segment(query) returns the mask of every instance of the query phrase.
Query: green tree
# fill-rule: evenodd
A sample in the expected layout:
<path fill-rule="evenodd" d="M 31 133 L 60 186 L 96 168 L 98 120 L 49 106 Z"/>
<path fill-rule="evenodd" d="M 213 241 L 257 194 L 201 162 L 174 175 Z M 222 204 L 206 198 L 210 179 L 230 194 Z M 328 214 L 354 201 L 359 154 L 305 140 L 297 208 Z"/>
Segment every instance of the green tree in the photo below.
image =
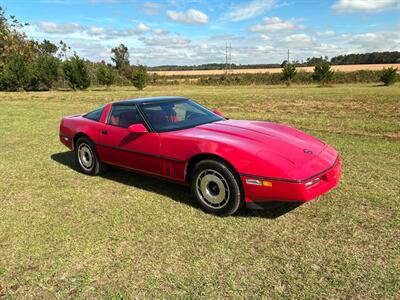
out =
<path fill-rule="evenodd" d="M 60 61 L 55 57 L 50 55 L 44 54 L 40 54 L 37 59 L 34 65 L 36 76 L 38 81 L 39 89 L 44 90 L 50 90 L 55 84 L 59 78 Z"/>
<path fill-rule="evenodd" d="M 147 84 L 148 80 L 148 75 L 146 67 L 142 65 L 138 65 L 140 66 L 135 67 L 132 73 L 132 74 L 131 78 L 130 78 L 133 85 L 135 87 L 139 90 L 143 90 Z"/>
<path fill-rule="evenodd" d="M 115 66 L 118 71 L 119 75 L 120 75 L 130 80 L 132 72 L 132 69 L 130 65 L 129 58 L 129 53 L 128 49 L 124 44 L 120 44 L 118 47 L 112 48 L 111 52 L 112 52 L 111 60 L 115 63 Z"/>
<path fill-rule="evenodd" d="M 118 70 L 121 70 L 127 66 L 129 66 L 129 54 L 128 49 L 124 44 L 120 44 L 118 47 L 112 48 L 111 53 L 112 51 L 112 56 L 111 58 L 115 65 Z"/>
<path fill-rule="evenodd" d="M 108 87 L 114 84 L 116 78 L 114 70 L 109 66 L 108 67 L 105 63 L 101 63 L 97 68 L 96 73 L 97 79 L 99 83 L 99 84 L 104 85 Z"/>
<path fill-rule="evenodd" d="M 313 76 L 312 76 L 314 80 L 320 82 L 322 86 L 324 86 L 332 80 L 334 75 L 334 72 L 331 68 L 330 64 L 326 61 L 322 61 L 322 62 L 315 66 Z"/>
<path fill-rule="evenodd" d="M 282 80 L 285 81 L 286 85 L 289 86 L 290 86 L 291 82 L 296 75 L 297 75 L 297 71 L 295 65 L 291 64 L 287 64 L 283 67 L 282 72 Z"/>
<path fill-rule="evenodd" d="M 22 54 L 17 53 L 8 56 L 3 68 L 0 78 L 0 89 L 6 91 L 30 90 L 35 81 L 30 63 Z"/>
<path fill-rule="evenodd" d="M 19 53 L 15 53 L 8 56 L 3 66 L 3 70 L 0 74 L 0 89 L 6 91 L 29 90 L 48 90 L 52 88 L 57 81 L 59 76 L 59 60 L 51 55 L 42 54 L 38 53 L 32 58 Z"/>
<path fill-rule="evenodd" d="M 58 49 L 58 48 L 56 45 L 45 39 L 44 39 L 42 43 L 38 43 L 37 46 L 38 49 L 41 54 L 51 55 L 55 55 Z"/>
<path fill-rule="evenodd" d="M 390 68 L 384 68 L 380 76 L 380 80 L 383 82 L 385 86 L 388 86 L 394 84 L 398 79 L 398 73 L 397 75 L 398 68 L 388 67 Z"/>
<path fill-rule="evenodd" d="M 0 5 L 0 73 L 5 64 L 8 60 L 8 57 L 16 54 L 20 54 L 26 57 L 29 61 L 36 52 L 35 43 L 28 39 L 26 35 L 23 30 L 25 24 L 20 23 L 15 16 L 10 16 L 9 19 L 6 18 L 4 9 Z"/>
<path fill-rule="evenodd" d="M 84 60 L 82 59 L 75 53 L 73 57 L 65 61 L 62 66 L 65 78 L 67 81 L 71 89 L 75 90 L 77 89 L 82 90 L 87 89 L 90 85 L 90 76 L 86 65 Z"/>
<path fill-rule="evenodd" d="M 46 40 L 41 43 L 28 39 L 22 28 L 28 24 L 23 24 L 18 21 L 15 16 L 10 16 L 7 20 L 4 10 L 0 7 L 0 87 L 3 90 L 9 91 L 20 90 L 46 90 L 50 89 L 58 78 L 59 65 L 59 61 L 53 56 L 57 50 L 57 46 Z"/>

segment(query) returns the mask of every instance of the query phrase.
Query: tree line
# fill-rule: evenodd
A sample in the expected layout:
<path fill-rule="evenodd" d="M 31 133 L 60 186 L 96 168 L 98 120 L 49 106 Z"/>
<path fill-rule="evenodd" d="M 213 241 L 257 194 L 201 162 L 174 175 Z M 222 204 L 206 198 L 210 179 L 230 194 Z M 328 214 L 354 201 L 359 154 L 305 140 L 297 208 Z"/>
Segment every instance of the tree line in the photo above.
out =
<path fill-rule="evenodd" d="M 281 73 L 246 73 L 236 74 L 216 75 L 204 75 L 198 76 L 197 84 L 204 85 L 272 85 L 285 84 L 289 87 L 292 83 L 299 84 L 310 84 L 317 83 L 323 87 L 332 84 L 355 83 L 370 83 L 381 82 L 386 86 L 394 84 L 399 78 L 396 68 L 389 67 L 380 71 L 364 70 L 349 72 L 334 71 L 328 61 L 324 61 L 315 66 L 313 72 L 306 72 L 302 71 L 298 72 L 297 67 L 293 64 L 286 64 L 282 69 Z M 176 75 L 171 77 L 176 81 L 181 80 L 189 76 Z M 194 77 L 187 79 L 189 83 L 193 82 Z"/>
<path fill-rule="evenodd" d="M 7 18 L 2 7 L 0 7 L 0 90 L 7 91 L 16 91 L 20 90 L 33 91 L 40 91 L 49 90 L 56 87 L 68 87 L 74 90 L 81 90 L 86 89 L 93 83 L 108 86 L 116 83 L 125 85 L 131 84 L 140 90 L 146 86 L 148 79 L 147 67 L 140 65 L 130 65 L 129 56 L 128 48 L 122 44 L 112 49 L 110 54 L 114 65 L 103 62 L 92 62 L 79 57 L 75 52 L 72 56 L 68 55 L 70 47 L 61 40 L 58 45 L 46 40 L 39 42 L 28 38 L 22 29 L 28 24 L 22 24 L 13 16 Z"/>
<path fill-rule="evenodd" d="M 311 79 L 315 81 L 320 83 L 321 86 L 324 86 L 328 84 L 333 81 L 336 72 L 332 70 L 331 65 L 327 60 L 323 60 L 318 64 L 314 68 L 314 70 L 311 74 Z M 388 86 L 394 84 L 398 79 L 397 68 L 389 67 L 390 68 L 385 68 L 381 71 L 375 72 L 375 74 L 379 74 L 379 79 L 384 85 Z M 281 79 L 285 82 L 287 86 L 290 86 L 292 82 L 298 74 L 296 68 L 295 64 L 286 64 L 282 70 Z M 355 74 L 363 73 L 361 72 L 347 72 L 348 75 L 352 76 Z M 368 73 L 363 74 L 369 74 Z"/>
<path fill-rule="evenodd" d="M 357 54 L 349 54 L 336 56 L 329 59 L 327 56 L 323 57 L 310 57 L 305 60 L 295 60 L 289 62 L 297 67 L 317 66 L 323 62 L 328 62 L 332 65 L 342 65 L 365 64 L 391 64 L 400 63 L 400 51 L 392 51 L 390 52 L 377 52 Z M 228 66 L 224 63 L 210 63 L 208 64 L 204 64 L 187 66 L 177 65 L 166 65 L 150 67 L 149 69 L 153 71 L 167 71 L 190 70 L 223 70 Z M 286 59 L 280 64 L 231 64 L 231 69 L 254 69 L 277 68 L 281 68 L 289 63 Z"/>
<path fill-rule="evenodd" d="M 207 63 L 209 64 L 191 65 L 163 65 L 159 66 L 149 67 L 149 70 L 156 71 L 168 71 L 191 70 L 224 70 L 228 66 L 224 63 Z M 229 66 L 233 69 L 254 69 L 275 68 L 280 68 L 280 64 L 235 64 L 233 63 Z"/>

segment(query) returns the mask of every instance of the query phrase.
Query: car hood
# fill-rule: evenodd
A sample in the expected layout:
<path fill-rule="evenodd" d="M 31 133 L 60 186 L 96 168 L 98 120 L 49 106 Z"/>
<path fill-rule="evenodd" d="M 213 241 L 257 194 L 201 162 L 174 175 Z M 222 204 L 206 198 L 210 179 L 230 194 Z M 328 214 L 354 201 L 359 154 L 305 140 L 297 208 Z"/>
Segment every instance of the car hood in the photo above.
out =
<path fill-rule="evenodd" d="M 251 121 L 226 120 L 202 125 L 197 128 L 203 131 L 203 134 L 208 136 L 213 139 L 217 139 L 222 142 L 233 143 L 238 146 L 241 146 L 254 153 L 262 155 L 262 152 L 272 152 L 288 160 L 293 164 L 306 162 L 314 155 L 319 155 L 322 150 L 326 147 L 326 144 L 319 140 L 296 129 L 287 126 L 269 122 Z"/>
<path fill-rule="evenodd" d="M 337 158 L 337 152 L 331 147 L 316 138 L 296 129 L 283 125 L 270 122 L 235 120 L 225 120 L 199 126 L 190 133 L 200 138 L 217 141 L 227 144 L 245 151 L 263 160 L 280 164 L 285 161 L 286 175 L 297 179 L 302 179 L 313 175 L 331 166 Z"/>

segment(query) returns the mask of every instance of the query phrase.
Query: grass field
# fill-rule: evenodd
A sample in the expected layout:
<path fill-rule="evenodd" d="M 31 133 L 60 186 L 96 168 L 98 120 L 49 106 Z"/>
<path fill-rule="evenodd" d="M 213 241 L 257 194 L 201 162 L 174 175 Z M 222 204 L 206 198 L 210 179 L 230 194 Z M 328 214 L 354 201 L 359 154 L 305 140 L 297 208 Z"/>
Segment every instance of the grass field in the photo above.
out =
<path fill-rule="evenodd" d="M 317 298 L 400 299 L 400 86 L 347 85 L 324 88 L 308 86 L 272 86 L 205 87 L 179 85 L 163 87 L 149 87 L 143 92 L 121 88 L 80 92 L 0 93 L 0 298 L 174 298 L 225 297 L 244 298 Z M 217 108 L 230 118 L 270 120 L 295 126 L 328 142 L 341 152 L 343 163 L 343 176 L 340 186 L 324 196 L 298 207 L 274 204 L 262 212 L 243 209 L 235 216 L 223 218 L 205 214 L 194 204 L 186 188 L 124 171 L 112 169 L 101 177 L 90 177 L 77 172 L 70 152 L 57 140 L 60 116 L 86 112 L 111 100 L 152 95 L 181 95 L 191 97 L 212 109 Z"/>
<path fill-rule="evenodd" d="M 336 65 L 332 66 L 333 71 L 350 72 L 362 70 L 370 70 L 372 71 L 381 70 L 384 68 L 392 67 L 400 69 L 400 64 L 371 64 L 367 65 Z M 153 72 L 162 75 L 169 76 L 176 75 L 189 75 L 193 76 L 198 75 L 220 75 L 224 74 L 225 70 L 184 70 L 180 71 L 159 71 Z M 265 72 L 274 73 L 281 73 L 283 69 L 279 68 L 261 68 L 259 69 L 234 69 L 230 71 L 232 74 L 251 73 L 267 73 Z M 296 70 L 306 72 L 313 72 L 314 67 L 298 67 Z"/>

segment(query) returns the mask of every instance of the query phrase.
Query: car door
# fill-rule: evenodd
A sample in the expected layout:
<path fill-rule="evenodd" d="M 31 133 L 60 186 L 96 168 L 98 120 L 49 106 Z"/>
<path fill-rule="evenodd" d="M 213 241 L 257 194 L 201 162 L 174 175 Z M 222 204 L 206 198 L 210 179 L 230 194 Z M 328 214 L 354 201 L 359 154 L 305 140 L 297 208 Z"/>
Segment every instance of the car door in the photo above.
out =
<path fill-rule="evenodd" d="M 101 126 L 98 139 L 97 149 L 102 160 L 107 163 L 118 166 L 154 174 L 160 174 L 160 139 L 159 134 L 154 132 L 138 133 L 130 133 L 127 128 L 133 124 L 141 123 L 146 126 L 144 121 L 138 110 L 136 104 L 122 104 L 114 103 L 111 108 L 107 118 Z"/>

